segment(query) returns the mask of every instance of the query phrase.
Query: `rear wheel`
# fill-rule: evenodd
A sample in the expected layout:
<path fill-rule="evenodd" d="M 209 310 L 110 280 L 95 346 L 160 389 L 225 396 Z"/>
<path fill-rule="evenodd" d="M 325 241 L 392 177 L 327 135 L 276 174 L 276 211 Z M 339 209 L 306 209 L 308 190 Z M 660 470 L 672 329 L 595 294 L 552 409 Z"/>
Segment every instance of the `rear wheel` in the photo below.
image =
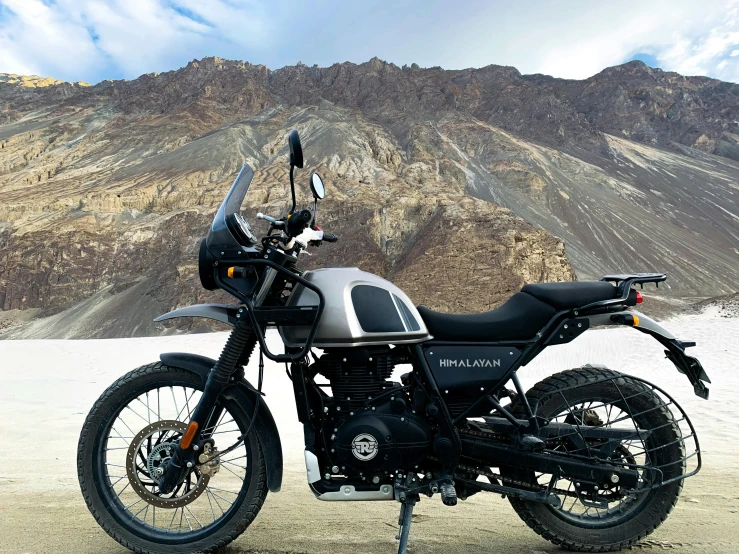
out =
<path fill-rule="evenodd" d="M 625 441 L 618 445 L 612 454 L 612 463 L 639 468 L 639 483 L 635 491 L 623 491 L 616 485 L 599 490 L 597 501 L 581 493 L 580 483 L 564 479 L 557 480 L 553 487 L 560 492 L 561 505 L 557 507 L 541 503 L 511 498 L 510 502 L 517 513 L 534 531 L 551 542 L 570 550 L 598 552 L 617 550 L 630 546 L 653 532 L 666 518 L 676 503 L 684 481 L 680 479 L 657 488 L 651 486 L 659 482 L 659 473 L 647 468 L 659 468 L 662 473 L 661 482 L 681 476 L 685 468 L 684 448 L 680 429 L 669 409 L 657 394 L 643 383 L 613 371 L 586 366 L 556 374 L 535 385 L 526 395 L 538 415 L 550 420 L 573 424 L 636 429 L 650 431 L 649 437 Z M 515 468 L 500 468 L 503 475 L 537 485 L 548 485 L 553 477 Z M 561 441 L 546 444 L 546 449 L 578 455 L 584 455 L 583 448 Z"/>
<path fill-rule="evenodd" d="M 92 514 L 107 533 L 122 545 L 138 553 L 185 553 L 215 550 L 229 543 L 245 530 L 257 515 L 267 495 L 265 464 L 260 445 L 253 430 L 238 448 L 214 462 L 193 467 L 184 481 L 170 494 L 161 494 L 157 485 L 161 469 L 180 440 L 202 392 L 203 384 L 198 375 L 160 363 L 154 363 L 137 369 L 122 377 L 107 389 L 94 405 L 83 426 L 78 448 L 78 475 L 84 498 Z M 213 438 L 215 448 L 221 451 L 235 443 L 240 435 L 247 430 L 251 416 L 235 403 L 222 398 L 202 433 Z"/>

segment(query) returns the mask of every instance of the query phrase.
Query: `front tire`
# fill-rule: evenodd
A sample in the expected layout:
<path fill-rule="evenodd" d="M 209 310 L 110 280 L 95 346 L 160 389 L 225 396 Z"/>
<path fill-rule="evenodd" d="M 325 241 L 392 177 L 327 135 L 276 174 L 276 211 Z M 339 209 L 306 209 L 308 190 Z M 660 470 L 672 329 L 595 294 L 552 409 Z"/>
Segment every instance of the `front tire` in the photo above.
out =
<path fill-rule="evenodd" d="M 187 423 L 188 415 L 195 405 L 204 386 L 198 375 L 157 362 L 132 371 L 112 384 L 96 402 L 87 417 L 80 436 L 77 461 L 79 482 L 86 504 L 100 526 L 121 545 L 139 554 L 182 554 L 194 552 L 210 552 L 226 545 L 243 533 L 260 511 L 267 494 L 265 463 L 260 445 L 253 429 L 240 447 L 244 454 L 239 458 L 230 457 L 230 466 L 222 465 L 224 477 L 217 475 L 209 477 L 194 469 L 183 488 L 181 499 L 171 499 L 159 494 L 145 469 L 163 455 L 163 441 L 175 441 L 179 427 L 174 421 Z M 231 444 L 217 440 L 228 436 L 230 441 L 248 428 L 251 415 L 232 401 L 219 399 L 218 408 L 224 416 L 210 429 L 221 451 Z M 129 446 L 137 438 L 142 444 L 130 465 L 126 459 L 138 446 Z M 140 440 L 141 429 L 154 428 L 149 439 Z M 124 456 L 124 462 L 113 465 L 108 458 Z M 213 514 L 210 524 L 202 513 L 208 514 L 208 507 Z M 212 488 L 211 480 L 227 488 Z M 174 407 L 166 404 L 171 391 Z M 178 405 L 176 394 L 185 391 Z M 194 502 L 202 502 L 205 507 L 199 510 Z M 162 515 L 156 520 L 157 506 Z M 153 517 L 148 513 L 153 505 Z M 165 528 L 171 514 L 171 523 Z"/>
<path fill-rule="evenodd" d="M 582 404 L 581 418 L 599 418 L 592 410 L 586 411 L 586 403 L 590 402 L 596 405 L 609 403 L 632 417 L 639 429 L 652 430 L 643 447 L 651 465 L 663 467 L 663 481 L 680 477 L 684 473 L 685 457 L 681 431 L 671 412 L 659 396 L 642 382 L 608 369 L 587 366 L 552 375 L 535 386 L 525 394 L 537 414 L 547 418 L 554 418 Z M 537 533 L 554 544 L 573 551 L 606 552 L 629 547 L 653 532 L 666 518 L 676 504 L 683 485 L 682 478 L 652 490 L 646 487 L 641 495 L 628 502 L 610 516 L 608 509 L 605 517 L 583 514 L 566 514 L 567 498 L 560 507 L 512 498 L 508 500 L 522 520 Z M 535 483 L 536 475 L 515 468 L 500 469 L 506 474 Z M 590 424 L 580 420 L 579 424 Z"/>

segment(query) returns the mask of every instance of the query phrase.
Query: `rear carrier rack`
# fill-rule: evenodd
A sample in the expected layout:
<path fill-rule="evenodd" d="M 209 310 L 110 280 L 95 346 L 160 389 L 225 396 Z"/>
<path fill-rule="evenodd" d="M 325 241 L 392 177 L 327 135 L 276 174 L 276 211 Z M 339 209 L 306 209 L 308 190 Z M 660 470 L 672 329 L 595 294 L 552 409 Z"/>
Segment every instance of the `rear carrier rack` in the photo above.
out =
<path fill-rule="evenodd" d="M 644 283 L 654 283 L 658 287 L 660 282 L 666 281 L 667 275 L 663 273 L 636 273 L 632 274 L 621 274 L 607 275 L 602 278 L 601 281 L 614 282 L 618 288 L 624 283 L 629 282 L 629 287 L 635 284 L 639 284 L 643 288 Z"/>

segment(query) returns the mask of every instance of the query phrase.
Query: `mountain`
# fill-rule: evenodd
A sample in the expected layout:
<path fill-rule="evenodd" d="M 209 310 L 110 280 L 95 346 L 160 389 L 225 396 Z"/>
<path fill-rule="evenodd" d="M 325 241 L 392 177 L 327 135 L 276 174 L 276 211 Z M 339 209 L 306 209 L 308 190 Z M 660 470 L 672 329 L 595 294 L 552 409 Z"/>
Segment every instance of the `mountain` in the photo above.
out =
<path fill-rule="evenodd" d="M 195 250 L 227 188 L 244 161 L 257 170 L 243 213 L 261 230 L 253 213 L 282 214 L 288 205 L 286 134 L 294 127 L 301 133 L 308 168 L 297 174 L 301 203 L 308 204 L 308 170 L 319 170 L 328 186 L 328 197 L 319 207 L 319 225 L 341 236 L 341 243 L 318 248 L 308 265 L 355 265 L 394 280 L 416 301 L 447 311 L 477 311 L 497 305 L 525 282 L 599 277 L 608 272 L 661 270 L 670 273 L 668 293 L 678 296 L 714 296 L 739 290 L 739 122 L 739 86 L 701 77 L 683 77 L 634 62 L 608 69 L 582 82 L 520 73 L 515 68 L 496 66 L 456 71 L 389 64 L 376 59 L 360 65 L 345 63 L 323 68 L 300 65 L 276 69 L 207 57 L 170 73 L 145 75 L 132 81 L 106 81 L 93 85 L 0 75 L 0 309 L 0 327 L 7 326 L 4 336 L 130 336 L 162 331 L 148 321 L 155 312 L 216 297 L 198 287 Z"/>

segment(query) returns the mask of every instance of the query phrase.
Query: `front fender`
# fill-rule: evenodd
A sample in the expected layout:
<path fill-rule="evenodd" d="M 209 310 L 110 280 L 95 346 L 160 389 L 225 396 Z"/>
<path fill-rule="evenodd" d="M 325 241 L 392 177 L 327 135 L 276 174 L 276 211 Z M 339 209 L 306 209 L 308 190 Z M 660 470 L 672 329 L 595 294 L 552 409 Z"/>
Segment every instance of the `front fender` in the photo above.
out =
<path fill-rule="evenodd" d="M 283 472 L 283 457 L 279 433 L 273 417 L 266 403 L 261 401 L 258 409 L 254 427 L 265 458 L 266 466 L 267 484 L 271 493 L 280 491 Z M 160 355 L 161 361 L 169 366 L 180 368 L 200 376 L 204 385 L 211 370 L 216 363 L 213 359 L 198 355 L 186 353 L 164 353 Z M 236 402 L 250 415 L 254 413 L 254 401 L 256 390 L 246 379 L 242 379 L 228 386 L 222 394 L 227 398 Z"/>
<path fill-rule="evenodd" d="M 158 322 L 170 319 L 184 317 L 198 317 L 216 320 L 233 326 L 236 322 L 236 315 L 239 309 L 239 305 L 215 304 L 198 304 L 177 309 L 159 316 L 153 321 Z"/>

